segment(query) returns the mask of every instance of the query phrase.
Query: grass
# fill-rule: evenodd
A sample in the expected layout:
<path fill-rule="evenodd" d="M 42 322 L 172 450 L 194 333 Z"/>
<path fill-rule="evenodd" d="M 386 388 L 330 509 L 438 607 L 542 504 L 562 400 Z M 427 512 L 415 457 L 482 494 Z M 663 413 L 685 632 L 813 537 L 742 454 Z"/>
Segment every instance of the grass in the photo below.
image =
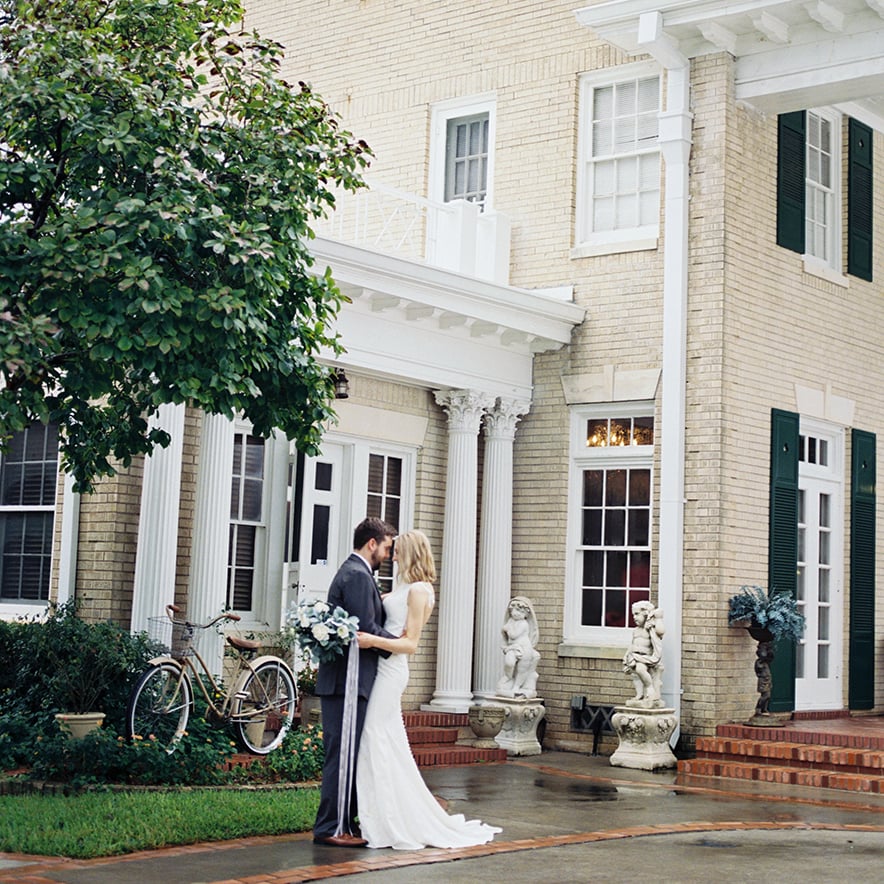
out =
<path fill-rule="evenodd" d="M 199 789 L 184 791 L 137 791 L 127 792 L 89 791 L 67 796 L 17 795 L 0 796 L 0 852 L 60 856 L 82 859 L 123 854 L 147 849 L 260 835 L 269 835 L 307 831 L 312 827 L 319 801 L 318 788 L 269 790 Z"/>

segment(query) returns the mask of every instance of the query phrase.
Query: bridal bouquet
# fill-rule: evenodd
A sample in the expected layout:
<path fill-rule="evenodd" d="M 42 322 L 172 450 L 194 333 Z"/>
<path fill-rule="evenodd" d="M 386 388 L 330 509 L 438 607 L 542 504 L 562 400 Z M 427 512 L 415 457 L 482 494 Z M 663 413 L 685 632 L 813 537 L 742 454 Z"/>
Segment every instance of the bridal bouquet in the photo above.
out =
<path fill-rule="evenodd" d="M 309 655 L 312 663 L 316 665 L 322 662 L 331 662 L 338 656 L 343 656 L 356 634 L 359 620 L 340 607 L 333 608 L 323 600 L 310 603 L 303 603 L 293 606 L 290 610 L 287 617 L 288 624 L 295 632 L 300 648 Z"/>

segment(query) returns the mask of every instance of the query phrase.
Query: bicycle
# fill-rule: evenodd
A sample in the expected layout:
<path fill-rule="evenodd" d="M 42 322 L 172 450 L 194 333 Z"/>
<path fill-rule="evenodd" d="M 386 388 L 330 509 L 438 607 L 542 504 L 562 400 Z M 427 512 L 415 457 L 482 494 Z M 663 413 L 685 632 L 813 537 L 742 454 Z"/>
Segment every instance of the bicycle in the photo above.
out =
<path fill-rule="evenodd" d="M 171 630 L 171 640 L 167 642 L 168 656 L 154 657 L 133 690 L 127 706 L 126 725 L 128 738 L 156 739 L 171 754 L 185 733 L 194 698 L 194 677 L 208 705 L 209 719 L 218 726 L 229 725 L 239 745 L 246 751 L 259 755 L 268 754 L 280 745 L 292 724 L 297 701 L 296 681 L 289 666 L 275 655 L 264 655 L 250 659 L 261 647 L 258 642 L 236 636 L 227 636 L 227 643 L 237 661 L 237 668 L 227 691 L 216 681 L 195 646 L 201 633 L 223 620 L 238 621 L 241 617 L 232 613 L 223 613 L 205 625 L 174 618 L 182 609 L 173 605 L 166 605 L 166 618 L 149 618 L 150 632 Z"/>

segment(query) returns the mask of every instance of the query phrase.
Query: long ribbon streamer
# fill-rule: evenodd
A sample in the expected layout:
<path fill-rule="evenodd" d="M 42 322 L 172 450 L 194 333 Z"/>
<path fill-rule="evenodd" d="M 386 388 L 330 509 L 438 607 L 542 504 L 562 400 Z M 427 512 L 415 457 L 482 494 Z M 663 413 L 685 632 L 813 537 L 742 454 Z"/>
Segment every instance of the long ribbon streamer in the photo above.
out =
<path fill-rule="evenodd" d="M 345 689 L 339 764 L 338 801 L 338 820 L 335 835 L 343 834 L 345 828 L 350 835 L 350 807 L 355 769 L 355 756 L 358 693 L 359 655 L 358 641 L 354 638 L 349 647 Z"/>

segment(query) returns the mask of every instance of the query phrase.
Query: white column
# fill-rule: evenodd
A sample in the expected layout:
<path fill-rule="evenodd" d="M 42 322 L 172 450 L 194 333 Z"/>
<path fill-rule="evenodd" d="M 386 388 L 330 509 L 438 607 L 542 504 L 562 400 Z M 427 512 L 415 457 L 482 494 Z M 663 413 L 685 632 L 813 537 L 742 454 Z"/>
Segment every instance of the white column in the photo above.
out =
<path fill-rule="evenodd" d="M 687 63 L 681 67 L 667 70 L 667 110 L 661 114 L 659 140 L 665 164 L 663 327 L 659 556 L 658 563 L 658 604 L 663 611 L 667 628 L 662 694 L 665 705 L 674 709 L 680 722 L 682 654 L 682 624 L 685 478 L 686 356 L 688 291 L 689 190 L 689 165 L 692 117 L 689 110 L 690 68 Z M 679 725 L 671 738 L 674 746 L 680 732 Z"/>
<path fill-rule="evenodd" d="M 500 399 L 496 407 L 485 418 L 485 451 L 482 484 L 482 499 L 476 617 L 476 645 L 474 675 L 474 695 L 477 702 L 494 696 L 497 682 L 503 674 L 503 658 L 501 650 L 501 628 L 511 595 L 513 494 L 513 447 L 516 425 L 520 417 L 530 409 L 530 402 Z"/>
<path fill-rule="evenodd" d="M 148 618 L 162 616 L 166 605 L 174 602 L 179 514 L 180 490 L 185 413 L 184 404 L 163 404 L 151 419 L 151 427 L 159 426 L 170 434 L 171 440 L 168 447 L 155 449 L 145 460 L 142 485 L 131 619 L 132 632 L 148 630 Z"/>
<path fill-rule="evenodd" d="M 187 619 L 197 622 L 207 622 L 222 612 L 226 599 L 227 569 L 234 431 L 232 422 L 221 415 L 204 415 L 197 484 Z M 211 630 L 202 639 L 201 650 L 214 672 L 221 673 L 223 642 L 218 634 Z"/>
<path fill-rule="evenodd" d="M 478 431 L 483 412 L 494 403 L 493 397 L 467 390 L 436 392 L 436 401 L 447 411 L 449 431 L 445 505 L 439 601 L 439 623 L 436 690 L 428 708 L 438 711 L 466 713 L 472 702 L 471 677 L 475 591 L 478 455 Z"/>

